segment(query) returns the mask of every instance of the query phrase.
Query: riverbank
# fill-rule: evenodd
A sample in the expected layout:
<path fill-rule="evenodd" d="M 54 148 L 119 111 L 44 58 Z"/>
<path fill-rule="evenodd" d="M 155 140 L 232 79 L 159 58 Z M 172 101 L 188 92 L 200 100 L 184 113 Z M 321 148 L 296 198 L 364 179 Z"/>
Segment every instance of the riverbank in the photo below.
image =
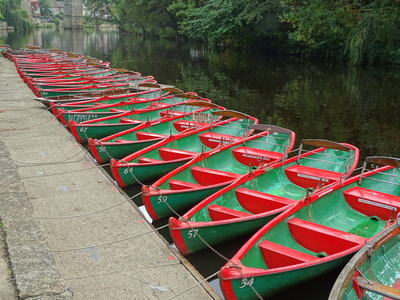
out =
<path fill-rule="evenodd" d="M 221 299 L 205 281 L 184 258 L 171 248 L 145 219 L 139 210 L 104 171 L 96 165 L 86 151 L 43 105 L 34 101 L 34 96 L 18 76 L 14 66 L 10 61 L 0 57 L 0 84 L 2 91 L 0 98 L 0 185 L 1 192 L 0 205 L 0 220 L 3 225 L 6 258 L 4 265 L 11 276 L 6 285 L 17 298 L 28 299 L 175 299 Z M 0 280 L 0 299 L 10 299 L 3 297 L 3 286 Z"/>

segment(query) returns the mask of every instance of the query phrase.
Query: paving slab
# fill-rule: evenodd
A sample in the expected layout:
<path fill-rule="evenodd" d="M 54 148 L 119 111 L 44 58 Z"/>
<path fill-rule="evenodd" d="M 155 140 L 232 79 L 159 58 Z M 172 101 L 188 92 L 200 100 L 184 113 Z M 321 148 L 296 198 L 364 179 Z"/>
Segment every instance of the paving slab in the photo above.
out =
<path fill-rule="evenodd" d="M 2 275 L 0 279 L 0 299 L 48 299 L 80 299 L 84 300 L 119 299 L 220 299 L 220 297 L 186 260 L 166 243 L 127 196 L 115 183 L 110 176 L 99 167 L 88 153 L 41 103 L 34 101 L 34 95 L 19 77 L 12 62 L 0 57 L 0 164 L 0 220 L 3 231 L 0 240 L 4 254 L 0 259 L 0 265 L 10 276 Z"/>

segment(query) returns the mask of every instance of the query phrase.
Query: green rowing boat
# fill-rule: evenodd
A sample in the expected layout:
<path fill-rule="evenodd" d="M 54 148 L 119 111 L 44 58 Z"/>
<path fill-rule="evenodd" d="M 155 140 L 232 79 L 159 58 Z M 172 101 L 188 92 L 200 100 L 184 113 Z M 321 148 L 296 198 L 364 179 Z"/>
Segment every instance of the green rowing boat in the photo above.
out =
<path fill-rule="evenodd" d="M 226 299 L 257 299 L 271 295 L 287 288 L 318 277 L 347 263 L 353 255 L 375 236 L 394 223 L 400 209 L 400 159 L 381 157 L 366 157 L 361 174 L 352 177 L 306 197 L 288 210 L 275 218 L 256 233 L 220 271 L 220 285 Z"/>
<path fill-rule="evenodd" d="M 143 202 L 150 216 L 155 220 L 172 215 L 175 210 L 177 212 L 186 211 L 205 198 L 216 192 L 235 181 L 242 175 L 252 171 L 259 167 L 279 161 L 292 150 L 295 140 L 295 133 L 290 130 L 276 126 L 261 124 L 257 124 L 249 127 L 259 133 L 251 135 L 242 141 L 235 142 L 231 145 L 224 146 L 201 155 L 164 176 L 151 185 L 142 187 L 142 196 Z M 166 202 L 160 202 L 159 197 L 165 198 Z"/>
<path fill-rule="evenodd" d="M 171 218 L 169 222 L 171 235 L 176 246 L 182 254 L 187 255 L 206 248 L 256 231 L 272 219 L 299 201 L 305 198 L 310 189 L 323 189 L 349 176 L 358 163 L 359 149 L 351 145 L 322 140 L 303 140 L 296 155 L 284 161 L 252 171 L 227 187 L 205 199 L 180 218 Z"/>

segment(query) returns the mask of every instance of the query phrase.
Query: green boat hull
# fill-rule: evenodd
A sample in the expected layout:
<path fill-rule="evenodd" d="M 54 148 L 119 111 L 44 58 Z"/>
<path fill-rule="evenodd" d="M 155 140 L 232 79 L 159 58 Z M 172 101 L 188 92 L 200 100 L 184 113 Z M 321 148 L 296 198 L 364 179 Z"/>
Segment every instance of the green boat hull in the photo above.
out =
<path fill-rule="evenodd" d="M 176 234 L 174 231 L 174 219 L 170 219 L 170 226 L 171 235 L 180 243 L 185 245 L 184 249 L 180 249 L 180 252 L 185 255 L 194 253 L 206 249 L 210 246 L 219 244 L 239 238 L 245 235 L 253 233 L 279 214 L 272 214 L 267 216 L 231 223 L 225 223 L 212 226 L 197 226 L 194 228 L 190 228 L 190 222 L 188 222 L 188 228 L 180 228 Z"/>
<path fill-rule="evenodd" d="M 139 143 L 121 143 L 109 145 L 106 144 L 96 145 L 94 150 L 91 146 L 91 152 L 98 162 L 103 163 L 109 162 L 112 159 L 120 159 L 124 157 L 137 151 L 139 151 L 160 141 L 159 139 L 155 140 L 142 141 Z"/>
<path fill-rule="evenodd" d="M 70 121 L 73 121 L 78 123 L 92 120 L 104 117 L 120 114 L 122 112 L 111 112 L 110 109 L 116 109 L 129 111 L 134 110 L 147 109 L 152 102 L 148 102 L 144 101 L 143 103 L 139 102 L 133 103 L 132 104 L 128 103 L 103 108 L 99 107 L 94 108 L 83 111 L 78 111 L 68 110 L 68 106 L 64 106 L 63 109 L 67 107 L 67 111 L 63 113 L 64 122 L 67 123 Z M 168 98 L 167 99 L 163 99 L 156 101 L 166 104 L 173 104 L 177 101 L 172 98 Z M 118 101 L 113 103 L 112 101 L 109 105 L 118 103 L 122 101 Z"/>
<path fill-rule="evenodd" d="M 71 127 L 74 135 L 80 143 L 87 143 L 89 138 L 95 139 L 99 139 L 104 137 L 110 135 L 126 130 L 131 129 L 137 127 L 141 125 L 141 123 L 130 123 L 126 124 L 116 124 L 105 126 L 100 127 L 96 126 L 84 126 L 74 127 L 74 131 Z"/>
<path fill-rule="evenodd" d="M 110 91 L 114 89 L 115 88 L 106 87 L 108 88 L 90 88 L 78 90 L 73 89 L 65 90 L 59 89 L 61 90 L 50 90 L 52 89 L 44 90 L 40 90 L 40 96 L 43 97 L 54 97 L 70 95 L 77 95 L 81 94 L 90 93 L 101 91 Z M 124 88 L 124 86 L 120 86 L 122 87 L 117 87 L 120 88 Z"/>
<path fill-rule="evenodd" d="M 385 294 L 387 300 L 393 296 L 398 298 L 400 293 L 400 261 L 399 257 L 400 251 L 400 225 L 394 224 L 373 239 L 359 251 L 354 256 L 344 268 L 338 277 L 330 293 L 329 300 L 382 300 Z"/>
<path fill-rule="evenodd" d="M 240 278 L 227 282 L 220 279 L 220 284 L 224 286 L 225 289 L 234 291 L 234 295 L 226 295 L 226 299 L 257 300 L 261 298 L 257 294 L 265 297 L 266 295 L 271 296 L 276 294 L 290 287 L 293 287 L 300 284 L 323 275 L 335 269 L 344 265 L 351 257 L 351 255 L 346 256 L 322 265 L 318 265 L 311 267 L 301 268 L 295 269 L 289 272 L 279 272 L 266 276 L 257 276 L 246 278 Z M 229 288 L 225 286 L 229 284 Z"/>
<path fill-rule="evenodd" d="M 99 101 L 82 101 L 72 102 L 67 105 L 60 103 L 55 102 L 52 106 L 53 106 L 53 111 L 60 109 L 67 110 L 67 111 L 80 109 L 85 108 L 95 107 L 99 103 L 106 105 L 110 104 L 115 104 L 123 101 L 127 101 L 136 97 L 138 98 L 151 99 L 159 97 L 160 92 L 151 92 L 142 94 L 136 96 L 135 94 L 128 94 L 123 96 L 113 97 L 102 97 L 106 99 Z M 150 104 L 144 101 L 143 103 L 137 103 L 137 109 L 145 108 Z M 73 103 L 75 105 L 70 105 Z"/>
<path fill-rule="evenodd" d="M 220 275 L 221 289 L 227 299 L 256 299 L 254 290 L 263 297 L 269 296 L 279 291 L 317 277 L 347 263 L 351 256 L 389 225 L 393 224 L 400 207 L 399 170 L 391 165 L 360 172 L 362 175 L 355 176 L 331 186 L 327 189 L 308 196 L 305 200 L 300 202 L 287 211 L 275 218 L 256 233 L 221 270 Z M 382 260 L 377 263 L 378 277 L 388 261 Z M 374 158 L 369 160 L 372 165 L 385 163 L 388 159 Z M 400 166 L 400 159 L 396 163 Z"/>
<path fill-rule="evenodd" d="M 294 134 L 288 130 L 282 133 L 265 131 L 248 137 L 245 142 L 240 141 L 228 147 L 223 147 L 209 153 L 200 156 L 184 166 L 167 175 L 156 182 L 150 187 L 143 187 L 142 199 L 147 209 L 153 218 L 162 218 L 172 215 L 170 207 L 179 212 L 186 211 L 204 199 L 227 186 L 237 179 L 241 176 L 250 172 L 262 164 L 276 162 L 280 160 L 284 155 L 285 149 L 292 149 L 294 142 Z M 158 203 L 158 195 L 160 194 L 167 198 L 168 205 L 162 203 Z M 208 176 L 204 175 L 195 175 L 196 171 L 204 169 Z M 270 125 L 261 125 L 266 128 L 270 128 Z"/>
<path fill-rule="evenodd" d="M 161 177 L 171 171 L 177 168 L 185 163 L 190 160 L 190 158 L 184 160 L 172 162 L 167 162 L 160 164 L 153 165 L 151 164 L 146 164 L 136 165 L 133 167 L 120 167 L 116 169 L 112 169 L 114 178 L 117 178 L 122 181 L 130 184 L 128 185 L 135 185 L 148 182 L 153 181 Z"/>
<path fill-rule="evenodd" d="M 174 215 L 174 211 L 179 212 L 184 212 L 191 208 L 202 200 L 216 192 L 222 188 L 227 185 L 222 185 L 220 186 L 204 189 L 199 190 L 187 191 L 183 193 L 175 194 L 161 195 L 146 197 L 147 198 L 142 200 L 151 202 L 146 204 L 146 210 L 152 210 L 151 215 L 156 215 L 159 219 Z M 161 197 L 162 201 L 159 201 Z M 171 207 L 173 210 L 172 212 Z"/>

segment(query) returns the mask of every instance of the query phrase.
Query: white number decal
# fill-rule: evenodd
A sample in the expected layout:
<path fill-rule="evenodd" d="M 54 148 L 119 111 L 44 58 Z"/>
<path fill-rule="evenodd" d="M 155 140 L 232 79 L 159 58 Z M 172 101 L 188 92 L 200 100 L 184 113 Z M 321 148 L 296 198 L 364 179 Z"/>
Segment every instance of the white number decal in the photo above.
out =
<path fill-rule="evenodd" d="M 198 229 L 192 229 L 188 231 L 188 236 L 189 240 L 191 238 L 195 238 L 198 232 Z"/>
<path fill-rule="evenodd" d="M 164 196 L 160 195 L 157 200 L 157 204 L 163 203 L 167 201 L 168 197 L 166 196 Z"/>
<path fill-rule="evenodd" d="M 241 286 L 238 288 L 243 288 L 247 286 L 252 286 L 254 282 L 254 277 L 250 279 L 244 278 L 243 278 L 241 282 Z"/>

